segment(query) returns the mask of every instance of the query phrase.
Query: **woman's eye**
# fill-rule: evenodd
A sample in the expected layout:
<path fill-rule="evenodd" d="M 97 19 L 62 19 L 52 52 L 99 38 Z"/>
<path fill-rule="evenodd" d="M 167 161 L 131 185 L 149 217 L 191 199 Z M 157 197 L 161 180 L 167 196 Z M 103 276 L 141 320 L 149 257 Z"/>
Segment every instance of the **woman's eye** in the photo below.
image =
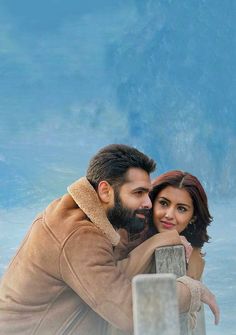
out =
<path fill-rule="evenodd" d="M 180 206 L 181 207 L 178 207 L 179 212 L 183 213 L 187 211 L 188 210 L 184 207 Z"/>
<path fill-rule="evenodd" d="M 168 203 L 166 201 L 162 200 L 159 201 L 160 205 L 164 207 L 168 205 Z"/>

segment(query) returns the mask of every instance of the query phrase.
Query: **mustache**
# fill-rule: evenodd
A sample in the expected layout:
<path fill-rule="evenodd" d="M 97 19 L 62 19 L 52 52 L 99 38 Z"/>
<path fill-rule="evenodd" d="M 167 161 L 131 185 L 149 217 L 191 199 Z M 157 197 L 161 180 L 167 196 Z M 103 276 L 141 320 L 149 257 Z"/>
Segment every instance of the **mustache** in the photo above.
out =
<path fill-rule="evenodd" d="M 147 208 L 142 208 L 144 209 L 138 209 L 134 211 L 134 214 L 141 214 L 148 218 L 150 216 L 151 212 L 151 210 Z"/>

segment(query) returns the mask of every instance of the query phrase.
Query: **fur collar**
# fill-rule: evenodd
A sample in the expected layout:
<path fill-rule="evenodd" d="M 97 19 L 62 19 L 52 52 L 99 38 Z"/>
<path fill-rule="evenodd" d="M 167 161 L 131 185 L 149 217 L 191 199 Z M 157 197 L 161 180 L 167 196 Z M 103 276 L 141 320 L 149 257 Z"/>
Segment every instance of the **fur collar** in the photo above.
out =
<path fill-rule="evenodd" d="M 103 208 L 96 192 L 92 186 L 89 182 L 86 177 L 82 177 L 69 186 L 67 189 L 69 193 L 72 197 L 79 207 L 88 217 L 95 225 L 97 227 L 104 233 L 114 246 L 118 245 L 120 238 L 120 236 L 115 230 L 109 221 Z"/>

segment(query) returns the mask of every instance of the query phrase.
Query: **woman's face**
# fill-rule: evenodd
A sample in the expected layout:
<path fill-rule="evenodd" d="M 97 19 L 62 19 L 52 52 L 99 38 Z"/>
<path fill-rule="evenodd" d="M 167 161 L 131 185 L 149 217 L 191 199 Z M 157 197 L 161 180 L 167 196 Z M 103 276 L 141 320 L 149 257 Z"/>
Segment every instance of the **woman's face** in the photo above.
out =
<path fill-rule="evenodd" d="M 154 201 L 153 208 L 153 220 L 154 224 L 158 231 L 158 232 L 162 232 L 175 229 L 179 234 L 186 228 L 193 216 L 194 210 L 192 200 L 188 192 L 184 189 L 180 189 L 170 186 L 168 186 L 161 191 L 160 191 Z"/>

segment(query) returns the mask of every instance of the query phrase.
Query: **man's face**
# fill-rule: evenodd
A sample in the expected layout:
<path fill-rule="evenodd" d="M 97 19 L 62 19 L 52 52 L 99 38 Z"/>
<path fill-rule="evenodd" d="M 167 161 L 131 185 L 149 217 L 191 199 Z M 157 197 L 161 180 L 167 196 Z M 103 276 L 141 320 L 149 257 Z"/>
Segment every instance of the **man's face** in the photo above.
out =
<path fill-rule="evenodd" d="M 108 212 L 108 218 L 115 228 L 125 228 L 128 232 L 133 234 L 141 232 L 144 228 L 150 213 L 150 209 L 152 206 L 151 201 L 149 197 L 149 193 L 151 189 L 151 183 L 150 178 L 146 171 L 138 168 L 130 168 L 126 175 L 126 181 L 118 190 L 114 188 L 114 205 Z"/>

